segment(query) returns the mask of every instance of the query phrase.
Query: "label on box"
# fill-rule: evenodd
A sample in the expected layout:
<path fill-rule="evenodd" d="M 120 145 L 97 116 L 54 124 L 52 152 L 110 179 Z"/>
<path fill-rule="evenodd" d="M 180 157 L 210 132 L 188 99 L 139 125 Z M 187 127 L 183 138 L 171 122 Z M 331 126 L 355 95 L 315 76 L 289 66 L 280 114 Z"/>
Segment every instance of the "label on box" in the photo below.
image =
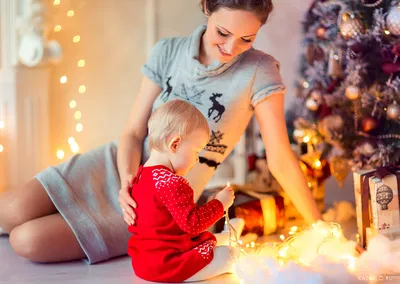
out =
<path fill-rule="evenodd" d="M 369 182 L 371 201 L 371 209 L 372 223 L 373 227 L 377 229 L 381 233 L 389 234 L 390 233 L 395 233 L 400 231 L 400 222 L 399 199 L 399 195 L 397 185 L 397 179 L 395 175 L 389 175 L 381 179 L 374 177 L 370 177 Z"/>

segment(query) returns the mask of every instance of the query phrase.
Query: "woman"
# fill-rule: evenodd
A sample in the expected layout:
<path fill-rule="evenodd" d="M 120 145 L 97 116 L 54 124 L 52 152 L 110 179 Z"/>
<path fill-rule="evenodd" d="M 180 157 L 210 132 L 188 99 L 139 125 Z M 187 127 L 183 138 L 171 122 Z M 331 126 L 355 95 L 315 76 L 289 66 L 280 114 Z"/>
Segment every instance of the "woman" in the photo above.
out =
<path fill-rule="evenodd" d="M 141 161 L 148 158 L 147 137 L 147 122 L 153 110 L 165 102 L 174 99 L 185 99 L 194 105 L 207 117 L 212 133 L 210 141 L 200 156 L 200 162 L 186 176 L 195 191 L 195 199 L 198 198 L 217 167 L 229 154 L 245 130 L 250 118 L 255 115 L 260 127 L 271 172 L 286 191 L 309 224 L 321 218 L 295 156 L 290 147 L 285 124 L 283 103 L 285 89 L 279 73 L 279 63 L 272 57 L 252 48 L 257 32 L 267 20 L 272 8 L 272 0 L 202 0 L 201 5 L 207 18 L 207 25 L 197 28 L 191 36 L 161 40 L 154 47 L 150 58 L 142 70 L 144 77 L 128 122 L 118 143 L 111 143 L 82 155 L 77 155 L 67 162 L 56 167 L 51 167 L 42 172 L 20 189 L 7 192 L 0 197 L 0 226 L 10 233 L 10 243 L 17 254 L 34 261 L 53 262 L 87 258 L 90 264 L 126 254 L 126 246 L 129 235 L 125 222 L 131 224 L 135 222 L 134 203 L 129 193 L 130 185 Z"/>

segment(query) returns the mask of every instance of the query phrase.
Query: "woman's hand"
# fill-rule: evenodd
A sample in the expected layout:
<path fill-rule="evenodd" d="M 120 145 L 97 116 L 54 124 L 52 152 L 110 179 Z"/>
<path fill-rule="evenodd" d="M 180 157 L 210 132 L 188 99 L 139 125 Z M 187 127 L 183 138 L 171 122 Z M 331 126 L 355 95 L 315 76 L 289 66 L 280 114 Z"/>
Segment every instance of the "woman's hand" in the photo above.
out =
<path fill-rule="evenodd" d="M 137 204 L 132 198 L 130 193 L 132 189 L 133 185 L 133 183 L 134 175 L 128 175 L 128 176 L 125 180 L 121 185 L 121 189 L 119 191 L 119 196 L 118 200 L 123 213 L 123 217 L 125 221 L 128 225 L 133 225 L 135 224 L 136 214 L 133 208 L 137 208 Z"/>

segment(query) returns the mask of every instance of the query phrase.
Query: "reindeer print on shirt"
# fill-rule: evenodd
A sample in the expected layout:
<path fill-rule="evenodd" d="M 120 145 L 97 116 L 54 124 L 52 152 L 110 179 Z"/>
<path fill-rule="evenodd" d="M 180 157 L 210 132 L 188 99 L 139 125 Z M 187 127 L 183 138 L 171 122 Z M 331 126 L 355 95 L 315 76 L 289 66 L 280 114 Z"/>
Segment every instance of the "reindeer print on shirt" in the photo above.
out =
<path fill-rule="evenodd" d="M 167 88 L 162 95 L 161 98 L 164 102 L 167 102 L 170 96 L 173 89 L 171 85 L 170 86 L 170 81 L 172 77 L 170 77 L 172 76 L 168 77 L 168 79 L 166 83 L 167 84 Z"/>
<path fill-rule="evenodd" d="M 202 98 L 202 96 L 205 92 L 205 90 L 201 90 L 197 89 L 197 87 L 193 85 L 191 87 L 187 87 L 186 85 L 182 83 L 181 86 L 181 92 L 179 93 L 174 93 L 174 95 L 189 102 L 194 105 L 203 105 Z"/>
<path fill-rule="evenodd" d="M 217 122 L 221 119 L 222 116 L 225 111 L 225 107 L 218 102 L 217 99 L 218 97 L 222 97 L 223 94 L 219 93 L 213 93 L 213 95 L 209 98 L 212 102 L 213 103 L 212 107 L 208 110 L 208 117 L 210 118 L 214 111 L 218 112 L 216 113 L 218 114 L 214 117 L 213 118 L 214 121 Z"/>

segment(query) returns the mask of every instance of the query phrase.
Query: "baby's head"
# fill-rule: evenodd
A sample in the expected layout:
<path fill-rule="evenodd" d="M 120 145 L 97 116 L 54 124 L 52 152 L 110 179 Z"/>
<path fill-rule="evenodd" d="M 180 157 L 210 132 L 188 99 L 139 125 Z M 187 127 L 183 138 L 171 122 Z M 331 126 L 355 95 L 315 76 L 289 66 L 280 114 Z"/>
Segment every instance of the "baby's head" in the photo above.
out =
<path fill-rule="evenodd" d="M 210 132 L 207 120 L 199 110 L 188 102 L 180 100 L 174 100 L 164 104 L 154 111 L 151 116 L 148 123 L 148 134 L 150 150 L 165 154 L 171 163 L 176 174 L 180 175 L 184 175 L 198 162 L 199 154 L 204 148 L 209 140 Z"/>

